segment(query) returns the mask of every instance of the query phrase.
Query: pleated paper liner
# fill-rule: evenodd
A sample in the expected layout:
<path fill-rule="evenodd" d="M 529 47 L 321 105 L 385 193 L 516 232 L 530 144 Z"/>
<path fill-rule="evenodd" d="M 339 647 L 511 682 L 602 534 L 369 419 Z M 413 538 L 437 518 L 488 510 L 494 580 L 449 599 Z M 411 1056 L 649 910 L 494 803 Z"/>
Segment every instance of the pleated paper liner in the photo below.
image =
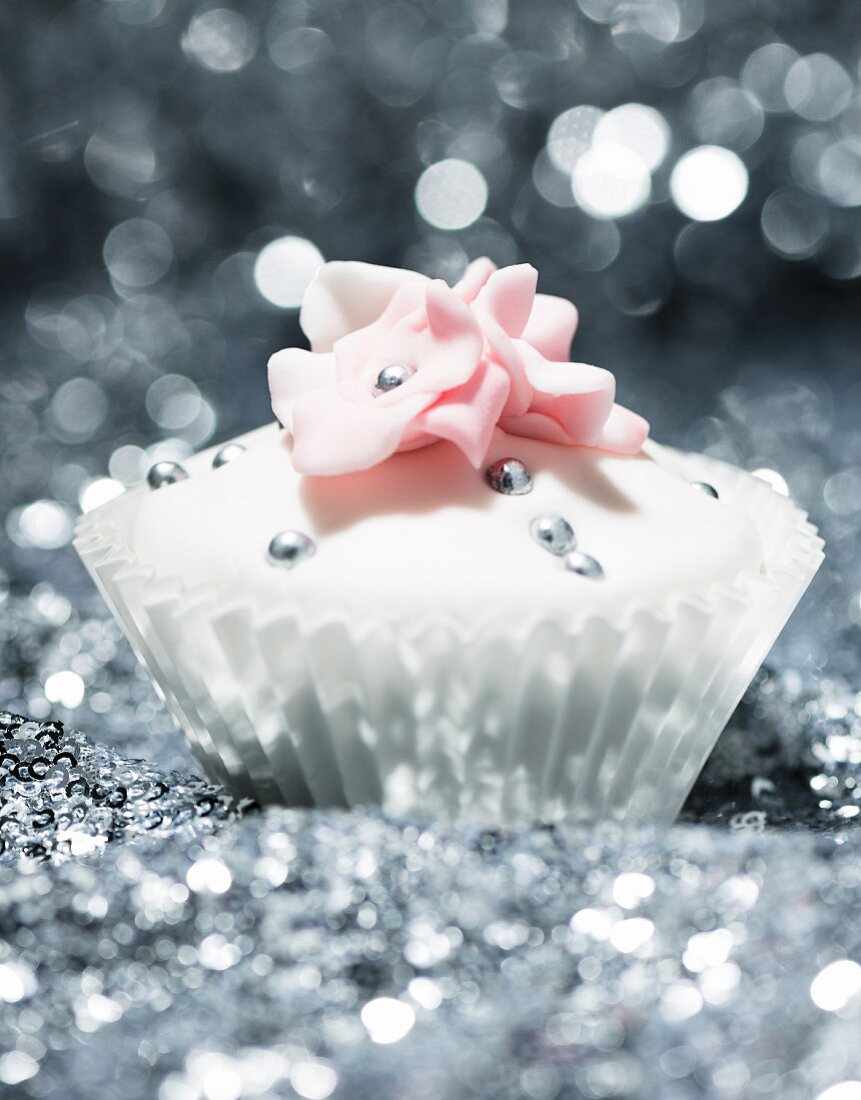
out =
<path fill-rule="evenodd" d="M 681 597 L 656 610 L 645 601 L 620 621 L 597 616 L 569 623 L 548 614 L 518 626 L 492 625 L 470 632 L 435 612 L 405 628 L 373 616 L 360 626 L 336 619 L 315 623 L 300 622 L 288 605 L 263 612 L 247 601 L 221 606 L 212 590 L 184 588 L 176 578 L 154 576 L 121 541 L 109 521 L 86 515 L 80 522 L 75 546 L 185 734 L 207 775 L 245 796 L 297 805 L 350 806 L 373 803 L 394 814 L 502 825 L 534 820 L 673 820 L 722 729 L 821 562 L 823 545 L 802 511 L 759 480 L 713 459 L 664 451 L 662 460 L 689 480 L 709 481 L 755 522 L 765 552 L 763 572 L 743 571 L 730 583 L 717 584 L 697 598 Z"/>

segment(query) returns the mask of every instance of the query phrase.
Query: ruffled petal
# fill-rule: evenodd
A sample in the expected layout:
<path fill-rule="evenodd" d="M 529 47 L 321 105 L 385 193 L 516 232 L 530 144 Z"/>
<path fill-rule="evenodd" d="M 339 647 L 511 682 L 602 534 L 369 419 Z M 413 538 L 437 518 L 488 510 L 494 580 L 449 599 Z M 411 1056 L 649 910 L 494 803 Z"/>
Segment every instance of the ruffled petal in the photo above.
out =
<path fill-rule="evenodd" d="M 269 374 L 274 412 L 294 436 L 294 467 L 305 474 L 332 475 L 367 469 L 393 453 L 444 439 L 454 443 L 477 468 L 484 460 L 495 428 L 559 445 L 591 445 L 626 454 L 639 451 L 649 431 L 644 419 L 614 403 L 615 380 L 608 370 L 565 361 L 577 322 L 577 309 L 564 299 L 536 294 L 537 272 L 527 264 L 497 270 L 491 260 L 484 258 L 472 262 L 454 289 L 417 273 L 352 262 L 324 264 L 306 295 L 300 320 L 312 343 L 312 353 L 290 348 L 271 357 Z M 398 365 L 409 369 L 403 385 L 378 394 L 375 382 L 382 368 Z"/>
<path fill-rule="evenodd" d="M 510 435 L 534 439 L 545 442 L 567 446 L 573 445 L 569 435 L 559 422 L 552 417 L 542 413 L 529 411 L 521 415 L 512 417 L 500 417 L 499 426 L 502 430 Z"/>
<path fill-rule="evenodd" d="M 292 411 L 294 402 L 301 396 L 316 390 L 331 388 L 335 381 L 335 359 L 333 354 L 317 354 L 302 349 L 288 348 L 274 354 L 268 361 L 268 379 L 274 415 L 287 430 L 292 430 Z"/>
<path fill-rule="evenodd" d="M 615 390 L 615 379 L 611 372 L 605 369 L 582 363 L 550 361 L 546 359 L 531 346 L 522 341 L 517 341 L 516 346 L 522 355 L 527 377 L 534 390 L 546 395 L 557 397 L 561 396 L 585 394 L 601 391 L 610 395 L 610 399 L 607 409 L 608 416 Z"/>
<path fill-rule="evenodd" d="M 493 272 L 481 289 L 475 301 L 477 313 L 492 319 L 506 335 L 513 338 L 520 337 L 530 317 L 536 296 L 537 272 L 531 265 L 521 264 L 503 268 Z"/>
<path fill-rule="evenodd" d="M 602 448 L 619 453 L 628 454 L 638 454 L 649 434 L 649 424 L 644 418 L 622 406 L 615 403 L 595 445 Z"/>
<path fill-rule="evenodd" d="M 402 339 L 402 331 L 410 331 L 422 322 L 426 288 L 431 285 L 429 279 L 419 283 L 412 282 L 403 285 L 397 289 L 379 317 L 369 325 L 349 333 L 336 341 L 334 349 L 339 384 L 349 387 L 352 382 L 359 382 L 361 387 L 371 359 L 381 353 L 381 348 L 391 346 L 396 349 Z M 398 334 L 398 326 L 406 320 L 410 323 Z M 404 362 L 404 359 L 388 358 L 389 363 Z"/>
<path fill-rule="evenodd" d="M 338 368 L 339 387 L 354 401 L 372 399 L 382 407 L 398 403 L 417 392 L 439 395 L 468 381 L 481 361 L 484 345 L 482 333 L 472 312 L 444 282 L 435 279 L 420 288 L 408 287 L 400 289 L 397 297 L 418 293 L 423 300 L 420 308 L 402 318 L 386 333 L 382 319 L 369 329 L 339 341 L 335 350 Z M 395 364 L 407 367 L 414 373 L 403 385 L 382 395 L 374 396 L 375 381 L 381 369 Z M 369 345 L 365 343 L 368 331 L 373 337 Z M 390 309 L 397 305 L 394 298 Z"/>
<path fill-rule="evenodd" d="M 556 396 L 536 393 L 530 411 L 543 414 L 557 421 L 564 430 L 570 444 L 596 445 L 612 407 L 613 399 L 613 391 L 596 390 L 591 392 L 583 392 Z"/>
<path fill-rule="evenodd" d="M 466 384 L 448 392 L 435 404 L 419 416 L 414 426 L 432 435 L 449 441 L 458 446 L 473 466 L 479 467 L 487 454 L 494 431 L 507 397 L 510 383 L 507 373 L 500 365 L 492 362 L 484 362 Z"/>
<path fill-rule="evenodd" d="M 560 423 L 572 444 L 591 444 L 598 438 L 612 410 L 615 393 L 615 378 L 609 371 L 586 364 L 548 361 L 523 341 L 515 341 L 516 346 L 523 356 L 528 380 L 533 389 L 533 397 L 529 411 L 543 414 Z"/>
<path fill-rule="evenodd" d="M 484 345 L 483 336 L 477 321 L 472 312 L 442 280 L 434 280 L 426 289 L 426 304 L 427 326 L 418 336 L 421 346 L 416 382 L 419 389 L 434 389 L 438 393 L 466 383 L 473 374 L 481 361 Z"/>
<path fill-rule="evenodd" d="M 367 469 L 390 457 L 397 449 L 411 424 L 433 399 L 432 395 L 416 394 L 398 404 L 382 407 L 375 403 L 360 404 L 348 400 L 335 390 L 310 392 L 297 400 L 293 409 L 293 445 L 292 459 L 294 467 L 301 474 L 330 476 Z"/>
<path fill-rule="evenodd" d="M 330 352 L 335 342 L 349 333 L 367 326 L 379 318 L 400 286 L 413 282 L 427 282 L 427 277 L 419 273 L 354 261 L 334 261 L 322 265 L 306 292 L 299 316 L 300 324 L 315 352 Z"/>
<path fill-rule="evenodd" d="M 578 321 L 578 312 L 574 304 L 562 298 L 539 294 L 535 298 L 531 313 L 522 334 L 522 338 L 534 347 L 546 358 L 553 361 L 566 361 L 569 357 L 571 345 Z"/>
<path fill-rule="evenodd" d="M 532 399 L 532 389 L 528 381 L 522 356 L 511 334 L 519 331 L 520 323 L 525 324 L 532 306 L 536 274 L 529 265 L 519 265 L 516 269 L 506 268 L 493 273 L 478 295 L 473 305 L 473 310 L 479 322 L 491 356 L 509 373 L 510 383 L 508 398 L 503 412 L 504 416 L 518 416 L 526 412 Z M 508 276 L 506 272 L 514 270 L 515 276 Z"/>
<path fill-rule="evenodd" d="M 496 265 L 487 257 L 481 257 L 471 262 L 458 283 L 453 288 L 463 302 L 469 305 L 473 302 L 490 277 L 497 269 Z"/>

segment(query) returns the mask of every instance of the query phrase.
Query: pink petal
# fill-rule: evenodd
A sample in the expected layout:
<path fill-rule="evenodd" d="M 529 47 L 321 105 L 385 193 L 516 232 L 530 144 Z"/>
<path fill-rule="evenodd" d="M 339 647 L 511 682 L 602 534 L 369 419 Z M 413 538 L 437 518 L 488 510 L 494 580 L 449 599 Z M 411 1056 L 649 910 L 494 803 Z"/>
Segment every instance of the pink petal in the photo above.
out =
<path fill-rule="evenodd" d="M 512 342 L 523 357 L 527 378 L 533 389 L 532 399 L 528 412 L 542 414 L 558 423 L 566 435 L 570 444 L 591 444 L 597 439 L 612 409 L 615 390 L 615 379 L 609 371 L 586 364 L 553 362 L 544 359 L 530 344 L 521 340 Z M 546 437 L 546 426 L 541 422 L 542 439 Z M 533 421 L 524 421 L 524 427 L 528 427 Z"/>
<path fill-rule="evenodd" d="M 515 345 L 522 355 L 528 380 L 535 391 L 552 396 L 564 396 L 591 393 L 598 391 L 610 394 L 608 414 L 615 388 L 615 379 L 611 372 L 588 364 L 565 362 L 549 361 L 524 341 L 516 341 Z"/>
<path fill-rule="evenodd" d="M 414 359 L 418 371 L 414 380 L 417 390 L 441 393 L 466 383 L 475 371 L 481 359 L 484 345 L 482 333 L 472 312 L 443 281 L 435 280 L 426 289 L 427 327 L 416 334 Z"/>
<path fill-rule="evenodd" d="M 476 307 L 481 314 L 491 317 L 505 334 L 511 337 L 519 337 L 525 328 L 533 307 L 537 282 L 537 272 L 531 265 L 521 264 L 503 268 L 492 273 L 476 298 Z"/>
<path fill-rule="evenodd" d="M 374 402 L 362 404 L 349 401 L 333 389 L 309 393 L 298 399 L 293 408 L 293 464 L 298 473 L 329 476 L 367 469 L 385 460 L 397 450 L 408 427 L 434 398 L 428 394 L 416 394 L 398 404 L 382 407 Z"/>
<path fill-rule="evenodd" d="M 268 361 L 268 378 L 273 411 L 278 420 L 290 431 L 292 424 L 292 408 L 295 401 L 304 394 L 333 386 L 335 381 L 335 362 L 333 354 L 316 354 L 299 348 L 288 348 L 274 354 Z"/>
<path fill-rule="evenodd" d="M 397 289 L 379 317 L 372 323 L 365 327 L 349 333 L 336 342 L 335 353 L 339 383 L 347 383 L 361 379 L 365 372 L 369 359 L 379 352 L 381 345 L 392 337 L 396 329 L 404 320 L 412 318 L 411 323 L 418 321 L 425 299 L 426 286 L 430 285 L 429 279 L 421 283 L 407 282 Z M 391 358 L 388 362 L 402 362 Z"/>
<path fill-rule="evenodd" d="M 559 423 L 566 433 L 571 444 L 594 445 L 599 437 L 612 408 L 613 398 L 613 390 L 600 390 L 558 396 L 536 393 L 529 411 L 544 414 Z"/>
<path fill-rule="evenodd" d="M 305 294 L 300 314 L 300 323 L 315 352 L 329 352 L 335 342 L 349 333 L 365 327 L 378 319 L 398 289 L 406 283 L 428 281 L 419 273 L 358 262 L 335 261 L 325 264 L 320 268 Z"/>
<path fill-rule="evenodd" d="M 479 322 L 492 357 L 509 372 L 510 388 L 504 412 L 505 416 L 516 416 L 527 412 L 532 398 L 532 390 L 527 378 L 522 357 L 506 328 L 516 328 L 517 319 L 507 318 L 504 327 L 497 314 L 503 307 L 503 300 L 510 290 L 515 297 L 523 294 L 523 285 L 530 277 L 528 271 L 521 271 L 518 277 L 509 284 L 506 276 L 497 282 L 495 289 L 489 285 L 510 269 L 504 269 L 493 274 L 478 296 L 473 306 L 473 311 Z"/>
<path fill-rule="evenodd" d="M 490 277 L 497 269 L 495 264 L 487 257 L 481 257 L 470 263 L 460 280 L 453 288 L 463 302 L 469 304 L 473 302 Z"/>
<path fill-rule="evenodd" d="M 473 466 L 479 467 L 487 454 L 494 430 L 507 397 L 510 383 L 507 373 L 500 365 L 492 362 L 484 362 L 466 384 L 445 394 L 438 402 L 419 416 L 415 422 L 416 428 L 453 443 L 461 449 Z"/>
<path fill-rule="evenodd" d="M 503 367 L 509 375 L 510 386 L 508 398 L 504 411 L 504 415 L 520 415 L 528 410 L 532 397 L 532 389 L 528 381 L 523 361 L 513 341 L 490 318 L 483 320 L 482 329 L 489 348 L 489 356 Z"/>
<path fill-rule="evenodd" d="M 639 452 L 649 433 L 649 424 L 644 418 L 622 406 L 615 404 L 595 445 L 614 452 L 626 454 L 635 454 Z"/>
<path fill-rule="evenodd" d="M 539 351 L 545 358 L 555 361 L 566 361 L 569 357 L 571 344 L 578 321 L 578 313 L 576 307 L 570 302 L 564 299 L 547 295 L 538 294 L 535 298 L 531 313 L 522 335 L 523 339 Z"/>
<path fill-rule="evenodd" d="M 543 413 L 530 411 L 518 416 L 502 417 L 499 421 L 499 427 L 508 434 L 568 446 L 572 445 L 572 441 L 566 431 L 558 421 Z"/>
<path fill-rule="evenodd" d="M 426 289 L 426 305 L 428 325 L 434 340 L 442 344 L 447 341 L 467 339 L 473 341 L 481 338 L 478 326 L 471 311 L 449 287 L 441 280 L 433 280 Z"/>
<path fill-rule="evenodd" d="M 438 394 L 467 382 L 481 360 L 484 343 L 477 321 L 470 310 L 444 282 L 435 279 L 422 287 L 423 306 L 404 317 L 387 333 L 382 330 L 383 319 L 373 328 L 381 333 L 371 349 L 357 343 L 365 334 L 355 334 L 338 343 L 336 350 L 340 386 L 345 394 L 357 401 L 371 398 L 382 407 L 400 402 L 415 392 Z M 374 398 L 375 381 L 381 369 L 392 364 L 399 364 L 413 369 L 413 375 L 404 385 Z M 345 353 L 356 357 L 354 361 L 341 365 Z M 369 353 L 363 361 L 357 352 L 365 350 Z"/>

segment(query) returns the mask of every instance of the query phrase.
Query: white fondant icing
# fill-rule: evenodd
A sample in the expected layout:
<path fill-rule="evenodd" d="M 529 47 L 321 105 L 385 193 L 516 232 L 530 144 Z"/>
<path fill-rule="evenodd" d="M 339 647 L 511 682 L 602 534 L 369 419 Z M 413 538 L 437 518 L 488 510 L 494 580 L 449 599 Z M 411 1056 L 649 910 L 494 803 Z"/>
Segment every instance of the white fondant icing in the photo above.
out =
<path fill-rule="evenodd" d="M 455 447 L 446 443 L 396 455 L 372 470 L 338 477 L 300 477 L 292 468 L 288 437 L 273 424 L 238 438 L 247 451 L 225 467 L 212 469 L 213 448 L 185 461 L 190 478 L 154 493 L 143 485 L 104 505 L 92 518 L 111 524 L 142 566 L 153 568 L 157 576 L 177 578 L 185 589 L 212 588 L 223 603 L 252 601 L 260 615 L 286 604 L 308 621 L 347 617 L 357 626 L 385 615 L 406 624 L 416 615 L 435 609 L 468 626 L 497 620 L 510 624 L 553 616 L 569 623 L 596 614 L 619 619 L 642 605 L 656 610 L 682 596 L 705 596 L 713 584 L 732 581 L 741 570 L 762 568 L 762 548 L 752 521 L 727 499 L 711 500 L 663 465 L 658 446 L 639 456 L 624 456 L 587 448 L 568 448 L 495 432 L 487 462 L 510 456 L 523 460 L 534 478 L 534 490 L 524 497 L 495 494 Z M 576 576 L 538 546 L 528 530 L 532 518 L 547 513 L 562 515 L 573 525 L 579 549 L 599 560 L 606 576 L 601 582 Z M 291 571 L 275 569 L 266 559 L 271 537 L 284 529 L 303 531 L 317 543 L 317 554 Z"/>

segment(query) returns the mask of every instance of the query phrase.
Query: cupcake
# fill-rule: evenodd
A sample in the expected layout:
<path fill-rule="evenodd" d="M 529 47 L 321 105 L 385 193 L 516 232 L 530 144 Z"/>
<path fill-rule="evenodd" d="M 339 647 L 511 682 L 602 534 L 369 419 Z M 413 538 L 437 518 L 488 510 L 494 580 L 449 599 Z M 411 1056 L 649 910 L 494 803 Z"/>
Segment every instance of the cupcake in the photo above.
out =
<path fill-rule="evenodd" d="M 269 360 L 269 382 L 276 421 L 179 464 L 158 463 L 143 484 L 81 518 L 76 548 L 211 779 L 260 801 L 344 807 L 375 803 L 392 814 L 503 825 L 532 820 L 673 820 L 733 709 L 821 562 L 821 543 L 802 511 L 761 481 L 722 462 L 657 446 L 643 418 L 615 403 L 615 382 L 608 370 L 568 361 L 578 313 L 568 301 L 536 293 L 536 272 L 526 264 L 502 269 L 479 259 L 454 288 L 411 272 L 349 262 L 324 264 L 306 294 L 300 317 L 311 350 L 284 349 Z"/>

